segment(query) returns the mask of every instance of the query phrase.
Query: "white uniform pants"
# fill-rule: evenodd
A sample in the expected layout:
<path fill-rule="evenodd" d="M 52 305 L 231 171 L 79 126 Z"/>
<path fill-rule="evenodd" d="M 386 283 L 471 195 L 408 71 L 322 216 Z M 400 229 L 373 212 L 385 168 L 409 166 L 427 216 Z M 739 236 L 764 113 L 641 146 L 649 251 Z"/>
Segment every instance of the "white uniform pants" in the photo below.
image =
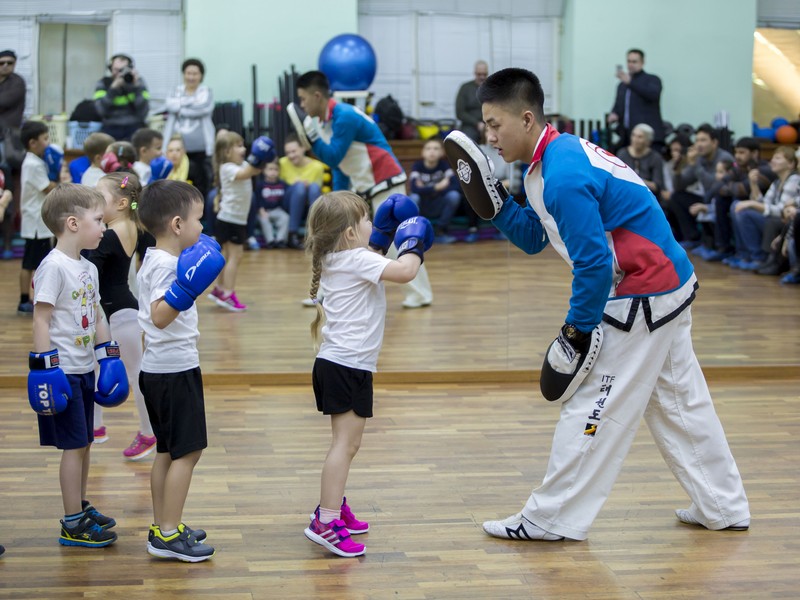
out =
<path fill-rule="evenodd" d="M 431 286 L 424 263 L 420 268 L 417 275 L 411 282 L 404 284 L 405 298 L 404 303 L 408 303 L 412 305 L 429 304 L 433 301 L 433 295 Z M 390 188 L 385 191 L 375 195 L 371 200 L 373 210 L 373 214 L 378 208 L 390 195 L 398 193 L 405 194 L 405 182 Z M 392 244 L 387 254 L 387 258 L 397 259 L 397 251 L 396 246 Z"/>
<path fill-rule="evenodd" d="M 602 322 L 604 340 L 597 362 L 574 396 L 564 403 L 554 436 L 547 472 L 541 485 L 533 491 L 522 512 L 529 519 L 544 530 L 576 540 L 586 539 L 590 527 L 606 500 L 617 477 L 643 416 L 665 461 L 691 500 L 690 513 L 708 529 L 721 529 L 749 517 L 749 507 L 741 479 L 691 343 L 691 308 L 686 308 L 672 320 L 651 332 L 647 328 L 644 311 L 640 306 L 629 333 Z"/>

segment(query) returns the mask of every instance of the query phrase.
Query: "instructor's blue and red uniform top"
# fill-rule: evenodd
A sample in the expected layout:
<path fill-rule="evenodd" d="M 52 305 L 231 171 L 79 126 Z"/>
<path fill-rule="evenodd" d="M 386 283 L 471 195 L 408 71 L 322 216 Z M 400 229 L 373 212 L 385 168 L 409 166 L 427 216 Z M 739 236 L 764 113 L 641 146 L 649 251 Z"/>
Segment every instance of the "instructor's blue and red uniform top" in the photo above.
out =
<path fill-rule="evenodd" d="M 566 320 L 587 333 L 603 320 L 608 301 L 613 298 L 645 298 L 650 330 L 669 320 L 691 303 L 697 286 L 693 267 L 682 247 L 675 241 L 663 212 L 654 196 L 634 171 L 614 155 L 583 139 L 570 134 L 559 134 L 548 124 L 537 142 L 525 179 L 528 204 L 524 207 L 507 200 L 493 222 L 514 244 L 529 254 L 539 253 L 549 242 L 573 269 L 572 295 Z M 634 302 L 630 307 L 634 314 L 605 316 L 607 322 L 624 330 L 642 303 Z M 676 297 L 665 297 L 682 288 L 686 290 Z"/>
<path fill-rule="evenodd" d="M 312 148 L 315 155 L 332 169 L 332 190 L 352 190 L 366 196 L 378 184 L 396 179 L 405 181 L 405 172 L 392 152 L 391 148 L 374 120 L 356 107 L 330 98 L 326 116 L 322 124 L 320 138 L 313 143 Z"/>

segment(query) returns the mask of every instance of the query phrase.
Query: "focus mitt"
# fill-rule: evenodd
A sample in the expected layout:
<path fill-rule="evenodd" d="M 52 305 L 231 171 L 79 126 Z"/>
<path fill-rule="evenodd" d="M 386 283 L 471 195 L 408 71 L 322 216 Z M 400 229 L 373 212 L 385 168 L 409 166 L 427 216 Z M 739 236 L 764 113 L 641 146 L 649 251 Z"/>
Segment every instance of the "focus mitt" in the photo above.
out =
<path fill-rule="evenodd" d="M 479 217 L 488 220 L 493 219 L 501 209 L 509 194 L 503 185 L 494 176 L 494 168 L 492 162 L 474 141 L 462 132 L 456 130 L 448 134 L 444 141 L 444 149 L 449 162 L 459 179 L 461 187 L 468 202 Z"/>
<path fill-rule="evenodd" d="M 540 388 L 543 395 L 548 401 L 564 401 L 570 398 L 581 384 L 593 367 L 599 354 L 603 339 L 603 329 L 598 325 L 589 333 L 580 332 L 574 325 L 566 324 L 561 329 L 559 336 L 553 341 L 548 349 L 542 368 L 540 382 Z"/>
<path fill-rule="evenodd" d="M 301 146 L 306 150 L 310 150 L 314 141 L 319 137 L 318 131 L 311 117 L 299 106 L 292 102 L 287 105 L 286 110 L 287 114 Z"/>

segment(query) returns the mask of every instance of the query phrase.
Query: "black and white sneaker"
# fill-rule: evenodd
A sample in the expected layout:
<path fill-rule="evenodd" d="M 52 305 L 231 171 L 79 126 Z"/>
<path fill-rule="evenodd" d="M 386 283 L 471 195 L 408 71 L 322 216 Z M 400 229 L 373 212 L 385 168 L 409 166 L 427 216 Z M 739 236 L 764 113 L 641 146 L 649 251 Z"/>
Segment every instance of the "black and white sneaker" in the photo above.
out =
<path fill-rule="evenodd" d="M 487 521 L 483 523 L 483 528 L 486 533 L 494 537 L 515 540 L 530 541 L 534 540 L 551 541 L 556 541 L 563 540 L 564 537 L 546 531 L 542 529 L 523 516 L 521 512 L 499 521 Z"/>

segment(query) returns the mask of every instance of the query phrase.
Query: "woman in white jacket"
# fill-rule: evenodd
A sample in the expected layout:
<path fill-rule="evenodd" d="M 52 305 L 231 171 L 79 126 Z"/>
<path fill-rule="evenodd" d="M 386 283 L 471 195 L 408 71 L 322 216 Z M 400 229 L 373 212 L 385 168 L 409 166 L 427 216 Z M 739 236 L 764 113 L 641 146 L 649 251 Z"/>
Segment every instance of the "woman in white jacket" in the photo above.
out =
<path fill-rule="evenodd" d="M 168 114 L 163 137 L 164 141 L 164 153 L 173 134 L 178 133 L 182 136 L 190 163 L 189 180 L 206 196 L 209 186 L 209 161 L 213 153 L 215 132 L 212 117 L 214 106 L 213 94 L 210 88 L 202 83 L 205 70 L 203 63 L 197 59 L 189 58 L 182 63 L 183 83 L 166 99 L 166 110 Z"/>

